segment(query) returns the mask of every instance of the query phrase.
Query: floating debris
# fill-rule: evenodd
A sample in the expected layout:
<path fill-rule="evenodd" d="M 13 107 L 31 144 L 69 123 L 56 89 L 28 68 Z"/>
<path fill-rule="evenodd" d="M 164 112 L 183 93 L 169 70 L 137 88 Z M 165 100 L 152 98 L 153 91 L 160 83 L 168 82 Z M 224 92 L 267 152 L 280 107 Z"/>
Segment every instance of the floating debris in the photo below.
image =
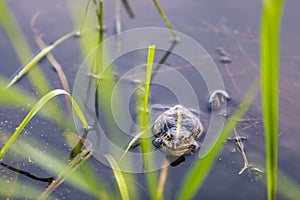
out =
<path fill-rule="evenodd" d="M 230 98 L 227 92 L 223 90 L 217 90 L 213 92 L 210 96 L 208 102 L 208 106 L 210 110 L 218 110 L 221 106 L 223 104 L 227 101 L 225 100 L 229 100 Z"/>
<path fill-rule="evenodd" d="M 216 47 L 216 49 L 217 53 L 221 56 L 227 56 L 228 54 L 223 47 Z"/>
<path fill-rule="evenodd" d="M 224 64 L 228 64 L 232 62 L 232 60 L 227 56 L 221 56 L 219 59 L 220 62 Z"/>
<path fill-rule="evenodd" d="M 240 137 L 232 136 L 234 137 L 229 137 L 228 136 L 227 141 L 234 143 L 240 142 L 244 141 L 248 139 L 246 136 L 238 136 Z"/>
<path fill-rule="evenodd" d="M 226 50 L 222 47 L 217 47 L 216 50 L 219 55 L 220 55 L 219 60 L 220 62 L 224 64 L 228 64 L 232 62 L 232 61 L 230 57 L 228 52 L 226 52 Z"/>

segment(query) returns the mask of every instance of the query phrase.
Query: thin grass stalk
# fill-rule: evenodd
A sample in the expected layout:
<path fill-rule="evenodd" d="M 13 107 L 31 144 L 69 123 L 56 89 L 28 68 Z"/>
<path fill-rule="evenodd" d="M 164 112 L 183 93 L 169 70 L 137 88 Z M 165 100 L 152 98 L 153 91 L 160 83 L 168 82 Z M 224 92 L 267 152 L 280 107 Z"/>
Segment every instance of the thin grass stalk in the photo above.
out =
<path fill-rule="evenodd" d="M 114 158 L 110 155 L 105 155 L 106 159 L 108 160 L 111 167 L 113 171 L 115 179 L 116 179 L 117 184 L 120 191 L 121 196 L 123 200 L 130 200 L 129 195 L 127 187 L 123 174 L 118 165 L 118 164 Z"/>
<path fill-rule="evenodd" d="M 178 39 L 173 27 L 171 23 L 161 7 L 160 6 L 157 0 L 153 0 L 153 2 L 161 16 L 162 16 L 167 26 L 170 31 L 174 41 L 178 41 Z"/>
<path fill-rule="evenodd" d="M 20 78 L 24 75 L 34 66 L 47 54 L 51 51 L 59 44 L 67 39 L 76 35 L 78 33 L 76 32 L 72 32 L 63 36 L 57 40 L 51 45 L 48 46 L 43 49 L 37 54 L 23 67 L 21 69 L 11 80 L 6 87 L 6 89 L 7 89 L 17 82 Z"/>
<path fill-rule="evenodd" d="M 91 0 L 88 0 L 87 4 L 86 5 L 84 10 L 84 14 L 79 27 L 79 35 L 83 34 L 82 33 L 83 26 L 87 17 L 87 15 L 89 7 Z"/>
<path fill-rule="evenodd" d="M 50 184 L 54 179 L 53 177 L 41 178 L 43 177 L 38 177 L 28 172 L 24 171 L 12 166 L 8 165 L 4 163 L 0 162 L 0 165 L 6 168 L 7 169 L 19 174 L 27 177 L 33 180 L 39 181 L 42 182 L 46 182 Z"/>
<path fill-rule="evenodd" d="M 3 28 L 3 29 L 7 36 L 22 66 L 24 66 L 33 55 L 33 53 L 30 48 L 30 46 L 27 41 L 15 18 L 14 17 L 11 12 L 5 1 L 0 1 L 0 24 Z M 32 68 L 28 72 L 28 77 L 33 87 L 38 94 L 42 96 L 51 90 L 50 85 L 47 80 L 42 71 L 38 63 L 35 63 Z M 67 123 L 61 124 L 64 118 L 63 113 L 58 113 L 57 111 L 62 109 L 58 107 L 60 105 L 58 101 L 54 101 L 47 104 L 47 109 L 50 115 L 54 116 L 53 113 L 56 113 L 55 122 L 61 127 L 65 127 L 63 126 Z"/>
<path fill-rule="evenodd" d="M 168 176 L 169 164 L 167 161 L 163 164 L 160 175 L 159 182 L 158 186 L 156 199 L 159 200 L 159 199 L 163 199 L 163 195 L 166 183 L 167 178 Z"/>
<path fill-rule="evenodd" d="M 44 200 L 48 198 L 66 179 L 73 173 L 88 159 L 93 155 L 93 152 L 87 148 L 88 149 L 84 149 L 77 157 L 77 160 L 76 158 L 70 162 L 67 168 L 59 174 L 57 178 L 50 184 L 38 198 L 38 200 Z"/>
<path fill-rule="evenodd" d="M 277 189 L 277 175 L 278 141 L 278 107 L 279 63 L 279 38 L 281 14 L 284 2 L 284 0 L 263 0 L 263 8 L 261 26 L 261 60 L 262 70 L 261 74 L 262 86 L 262 95 L 263 113 L 266 144 L 266 162 L 268 199 L 272 200 L 276 199 Z"/>
<path fill-rule="evenodd" d="M 61 66 L 54 56 L 50 51 L 47 55 L 46 53 L 46 57 L 53 67 L 57 73 L 61 82 L 63 89 L 69 93 L 70 93 L 70 89 L 68 81 L 64 72 Z M 32 17 L 31 22 L 31 28 L 34 34 L 34 37 L 37 44 L 41 50 L 46 48 L 47 47 L 46 45 L 40 36 L 37 29 L 34 27 L 35 23 L 36 20 L 39 14 L 40 13 L 37 13 Z M 66 103 L 69 113 L 71 110 L 71 104 L 69 100 L 68 101 L 68 96 L 65 96 Z"/>
<path fill-rule="evenodd" d="M 143 139 L 141 139 L 141 144 L 142 154 L 144 169 L 146 172 L 146 179 L 148 187 L 149 192 L 152 199 L 156 199 L 157 190 L 158 178 L 156 172 L 148 172 L 148 169 L 150 169 L 154 161 L 150 154 L 152 145 L 151 141 L 149 140 L 150 134 L 149 128 L 150 122 L 148 111 L 148 103 L 150 84 L 152 72 L 152 68 L 154 60 L 155 50 L 155 46 L 153 45 L 148 47 L 148 52 L 147 65 L 146 80 L 144 84 L 137 84 L 141 91 L 137 92 L 137 101 L 138 119 L 138 123 L 141 128 L 140 133 L 143 133 Z"/>
<path fill-rule="evenodd" d="M 134 18 L 135 16 L 134 12 L 132 10 L 130 5 L 127 0 L 121 0 L 127 13 L 130 18 Z"/>
<path fill-rule="evenodd" d="M 0 159 L 2 158 L 12 144 L 17 138 L 24 128 L 29 122 L 36 114 L 49 100 L 58 95 L 63 94 L 67 95 L 69 96 L 71 101 L 78 116 L 83 124 L 85 129 L 89 129 L 89 127 L 85 118 L 84 115 L 75 101 L 70 94 L 63 90 L 59 89 L 52 91 L 48 93 L 39 100 L 33 107 L 29 112 L 21 123 L 9 139 L 2 148 L 0 152 Z"/>
<path fill-rule="evenodd" d="M 0 1 L 0 23 L 15 51 L 22 65 L 28 62 L 28 60 L 33 54 L 28 43 L 27 42 L 25 37 L 16 20 L 12 14 L 11 13 L 9 8 L 6 4 L 5 1 Z M 28 74 L 31 83 L 37 92 L 41 95 L 43 95 L 47 93 L 50 89 L 50 88 L 46 79 L 40 68 L 41 67 L 34 67 Z"/>
<path fill-rule="evenodd" d="M 210 152 L 202 159 L 197 161 L 188 172 L 185 176 L 180 188 L 177 199 L 192 199 L 195 195 L 197 191 L 202 185 L 205 179 L 209 173 L 212 167 L 221 151 L 224 144 L 224 140 L 230 135 L 237 124 L 239 119 L 244 115 L 257 93 L 259 86 L 258 87 L 259 81 L 256 80 L 247 93 L 240 105 L 240 106 L 227 121 L 216 143 Z"/>
<path fill-rule="evenodd" d="M 12 152 L 19 156 L 30 155 L 33 162 L 40 166 L 44 169 L 53 174 L 58 175 L 62 173 L 68 177 L 63 179 L 69 185 L 91 195 L 97 199 L 107 199 L 113 195 L 110 189 L 105 187 L 102 180 L 98 177 L 92 167 L 88 166 L 87 162 L 80 164 L 80 168 L 76 168 L 80 162 L 82 162 L 91 155 L 91 151 L 84 151 L 88 153 L 83 155 L 84 154 L 76 156 L 68 165 L 65 161 L 65 157 L 63 160 L 58 158 L 61 153 L 62 152 L 54 152 L 54 155 L 48 152 L 52 150 L 49 147 L 47 152 L 37 149 L 27 144 L 37 144 L 38 142 L 31 139 L 29 140 L 17 140 L 15 145 L 11 148 Z M 70 170 L 70 165 L 74 166 Z"/>
<path fill-rule="evenodd" d="M 96 75 L 98 80 L 98 84 L 96 85 L 97 93 L 96 95 L 99 100 L 97 102 L 101 108 L 101 115 L 103 113 L 104 123 L 107 128 L 107 133 L 109 133 L 113 142 L 119 143 L 120 141 L 124 141 L 125 137 L 118 135 L 119 129 L 114 122 L 114 119 L 112 113 L 112 108 L 106 104 L 112 101 L 112 92 L 118 93 L 115 89 L 116 82 L 113 69 L 114 71 L 113 65 L 109 66 L 104 71 L 103 67 L 99 66 L 94 67 L 94 62 L 92 58 L 89 66 L 93 66 L 91 71 L 92 75 Z M 82 37 L 80 39 L 81 48 L 82 52 L 82 57 L 84 58 L 90 54 L 92 50 L 94 50 L 95 46 L 99 44 L 99 32 L 89 30 L 95 30 L 95 24 L 99 23 L 98 18 L 98 14 L 95 19 L 94 12 L 88 12 L 86 16 Z M 82 21 L 82 16 L 78 15 L 78 11 L 87 4 L 81 1 L 76 2 L 76 3 L 72 0 L 67 0 L 70 9 L 72 18 L 75 25 L 75 27 L 79 27 Z M 128 173 L 123 173 L 124 177 L 126 181 L 130 180 L 132 184 L 127 185 L 130 198 L 135 199 L 139 199 L 138 195 L 137 182 L 134 174 Z M 100 59 L 98 53 L 97 61 L 97 65 L 107 62 L 108 57 L 105 53 L 105 49 L 98 47 L 97 52 L 101 49 L 102 59 Z M 115 105 L 121 110 L 122 109 L 120 101 L 121 101 L 120 95 L 113 100 L 117 102 Z M 127 165 L 129 166 L 135 164 L 128 161 Z M 93 82 L 95 80 L 91 80 L 91 85 Z M 97 5 L 97 8 L 95 9 L 99 10 Z M 93 71 L 97 69 L 97 72 Z"/>

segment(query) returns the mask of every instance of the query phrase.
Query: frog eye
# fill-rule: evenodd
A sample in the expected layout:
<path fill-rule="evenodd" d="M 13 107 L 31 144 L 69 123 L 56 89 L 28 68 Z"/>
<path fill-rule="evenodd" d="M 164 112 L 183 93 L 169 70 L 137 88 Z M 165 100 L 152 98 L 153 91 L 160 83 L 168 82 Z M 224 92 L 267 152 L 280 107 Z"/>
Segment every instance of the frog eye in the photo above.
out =
<path fill-rule="evenodd" d="M 171 134 L 166 134 L 166 138 L 167 140 L 171 140 L 173 137 L 173 135 Z"/>

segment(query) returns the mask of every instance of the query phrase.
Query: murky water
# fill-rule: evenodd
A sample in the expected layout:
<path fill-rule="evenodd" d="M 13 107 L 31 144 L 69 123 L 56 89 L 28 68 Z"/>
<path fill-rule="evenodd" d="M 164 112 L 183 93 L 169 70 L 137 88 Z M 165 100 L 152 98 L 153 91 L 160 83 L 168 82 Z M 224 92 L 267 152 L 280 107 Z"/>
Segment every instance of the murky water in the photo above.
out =
<path fill-rule="evenodd" d="M 226 88 L 232 99 L 228 110 L 234 110 L 253 81 L 259 74 L 259 35 L 261 4 L 259 0 L 249 2 L 245 0 L 240 1 L 234 0 L 225 1 L 211 0 L 200 1 L 192 0 L 174 2 L 160 1 L 162 6 L 176 30 L 188 35 L 203 46 L 215 61 L 222 75 Z M 298 101 L 300 94 L 300 58 L 298 54 L 300 43 L 298 36 L 300 32 L 297 20 L 300 16 L 299 8 L 300 3 L 296 0 L 291 0 L 286 2 L 283 14 L 281 37 L 280 109 L 279 134 L 279 172 L 293 179 L 299 183 L 300 177 L 298 171 L 300 167 L 299 148 L 300 137 L 298 133 L 300 119 Z M 195 199 L 266 199 L 266 187 L 262 182 L 253 180 L 246 172 L 241 175 L 237 174 L 243 166 L 242 156 L 231 143 L 226 143 L 225 147 L 207 178 L 203 186 L 198 192 Z M 66 2 L 57 0 L 49 2 L 32 0 L 22 1 L 9 0 L 7 2 L 20 25 L 33 50 L 38 51 L 30 26 L 30 20 L 35 12 L 39 11 L 40 13 L 36 26 L 43 35 L 44 40 L 49 43 L 64 34 L 73 30 L 71 21 Z M 261 111 L 260 96 L 258 95 L 245 118 L 251 121 L 241 123 L 237 129 L 239 134 L 248 138 L 244 145 L 250 163 L 264 170 L 264 161 L 265 153 L 263 127 L 261 119 Z M 60 129 L 52 122 L 47 121 L 42 118 L 35 118 L 26 128 L 27 132 L 20 137 L 35 137 L 43 141 L 40 148 L 47 150 L 47 145 L 56 146 L 64 152 L 67 160 L 68 150 L 61 139 Z M 121 18 L 123 30 L 128 30 L 132 28 L 153 26 L 166 27 L 162 19 L 156 10 L 152 2 L 132 2 L 132 7 L 137 17 L 131 20 L 121 6 Z M 63 67 L 65 71 L 70 84 L 72 86 L 79 66 L 82 61 L 78 44 L 76 39 L 70 39 L 52 51 Z M 8 40 L 2 29 L 0 29 L 0 44 L 1 76 L 8 78 L 18 69 L 20 65 Z M 165 199 L 173 199 L 179 189 L 181 180 L 187 170 L 193 163 L 194 157 L 187 156 L 186 161 L 178 166 L 170 168 L 166 186 Z M 24 117 L 26 113 L 1 108 L 0 115 L 0 129 L 12 132 Z M 106 28 L 105 36 L 108 37 L 114 34 L 115 3 L 107 0 L 104 4 L 104 20 Z M 172 94 L 165 90 L 162 96 L 160 87 L 154 87 L 151 98 L 151 103 L 162 103 L 166 105 L 173 105 L 177 102 Z M 72 199 L 86 196 L 82 193 L 67 185 L 63 185 L 56 190 L 54 195 L 61 199 L 65 198 Z M 9 161 L 10 164 L 44 177 L 51 176 L 48 172 L 32 164 L 28 158 L 27 162 Z M 41 65 L 53 88 L 61 88 L 60 84 L 56 74 L 47 61 L 43 60 Z M 208 94 L 206 86 L 194 87 L 200 102 L 200 108 L 208 114 L 206 103 Z M 91 161 L 96 170 L 101 176 L 110 177 L 108 168 L 92 157 Z M 166 63 L 167 65 L 185 69 L 186 63 L 175 56 L 170 55 Z M 224 65 L 220 60 L 220 56 L 216 50 L 217 47 L 222 47 L 227 53 L 232 62 Z M 133 58 L 127 55 L 116 62 L 123 66 L 125 71 L 130 69 Z M 203 81 L 193 77 L 193 71 L 181 70 L 188 76 L 193 84 L 204 85 Z M 15 180 L 15 174 L 1 167 L 1 176 L 6 176 L 9 181 Z M 142 194 L 147 194 L 145 182 L 139 174 L 140 189 Z M 23 78 L 18 84 L 27 89 L 31 90 L 27 79 Z M 20 175 L 19 179 L 43 186 L 48 184 L 33 181 Z M 78 10 L 78 15 L 83 15 L 83 10 Z M 283 196 L 279 195 L 279 199 L 285 199 Z"/>

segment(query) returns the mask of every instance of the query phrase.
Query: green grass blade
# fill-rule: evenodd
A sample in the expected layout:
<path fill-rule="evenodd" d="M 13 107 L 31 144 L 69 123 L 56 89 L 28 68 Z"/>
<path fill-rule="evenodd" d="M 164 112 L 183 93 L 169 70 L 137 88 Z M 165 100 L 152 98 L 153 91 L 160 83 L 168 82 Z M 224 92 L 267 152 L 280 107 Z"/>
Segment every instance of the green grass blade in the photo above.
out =
<path fill-rule="evenodd" d="M 120 110 L 123 109 L 121 105 L 121 97 L 115 89 L 116 82 L 113 65 L 111 65 L 105 70 L 103 64 L 108 64 L 109 56 L 106 54 L 105 47 L 98 46 L 97 53 L 94 58 L 90 59 L 90 65 L 95 71 L 91 70 L 91 74 L 92 73 L 98 77 L 99 83 L 97 86 L 97 99 L 96 97 L 99 108 L 101 107 L 101 114 L 103 115 L 105 127 L 107 127 L 107 132 L 114 143 L 118 145 L 122 145 L 126 138 L 122 136 L 124 134 L 119 134 L 119 127 L 116 125 L 114 116 L 112 114 L 112 110 L 111 106 L 107 106 L 112 100 L 112 92 L 115 91 L 114 100 L 115 103 L 114 108 L 118 107 Z M 85 20 L 84 24 L 82 24 L 82 14 L 78 14 L 78 10 L 82 10 L 86 5 L 86 1 L 79 1 L 67 0 L 73 22 L 75 27 L 82 27 L 81 30 L 80 45 L 82 53 L 82 57 L 86 58 L 91 52 L 101 41 L 99 39 L 100 36 L 98 31 L 95 31 L 95 25 L 99 24 L 98 15 L 95 18 L 95 13 L 93 9 L 92 12 L 83 13 Z M 132 199 L 139 199 L 138 195 L 137 182 L 134 174 L 128 173 L 124 173 L 123 175 L 126 181 L 133 183 L 127 185 L 128 189 L 129 195 Z M 126 164 L 128 168 L 132 168 L 131 165 L 136 164 L 126 160 Z M 112 152 L 112 156 L 116 158 L 113 154 L 118 152 Z M 122 120 L 122 113 L 120 113 L 120 117 Z M 91 83 L 95 82 L 91 78 Z M 98 14 L 102 14 L 101 12 Z M 103 21 L 103 15 L 102 18 Z"/>
<path fill-rule="evenodd" d="M 14 17 L 11 13 L 8 6 L 6 5 L 6 1 L 0 1 L 0 24 L 3 28 L 19 59 L 22 65 L 23 65 L 28 62 L 28 59 L 31 58 L 33 54 L 31 50 L 29 45 L 26 40 L 23 33 Z M 41 67 L 33 67 L 28 73 L 28 74 L 30 81 L 36 90 L 40 95 L 43 95 L 50 91 L 50 88 L 48 83 L 40 68 Z"/>
<path fill-rule="evenodd" d="M 20 181 L 14 182 L 14 180 L 5 180 L 5 178 L 1 176 L 0 179 L 0 186 L 1 184 L 0 193 L 0 198 L 7 199 L 35 199 L 38 197 L 42 190 L 42 188 L 38 188 L 36 185 L 28 183 L 29 182 Z M 55 199 L 50 197 L 49 199 Z"/>
<path fill-rule="evenodd" d="M 17 87 L 14 87 L 8 90 L 5 89 L 5 86 L 7 82 L 0 77 L 0 105 L 3 106 L 11 106 L 15 107 L 16 105 L 20 106 L 20 109 L 27 108 L 28 108 L 28 105 L 32 105 L 35 101 L 36 103 L 36 98 L 29 93 Z"/>
<path fill-rule="evenodd" d="M 51 45 L 48 46 L 43 49 L 30 60 L 12 79 L 6 87 L 7 88 L 8 88 L 18 81 L 21 77 L 25 74 L 34 66 L 47 54 L 51 51 L 59 44 L 69 38 L 76 35 L 76 32 L 72 32 L 63 36 L 56 41 Z"/>
<path fill-rule="evenodd" d="M 0 23 L 10 42 L 12 46 L 15 51 L 17 56 L 20 62 L 23 67 L 28 61 L 34 55 L 30 48 L 30 45 L 28 44 L 26 39 L 16 20 L 12 14 L 9 8 L 6 4 L 6 1 L 0 1 Z M 37 93 L 42 96 L 51 90 L 48 82 L 41 69 L 37 63 L 32 63 L 33 65 L 27 74 L 30 81 Z M 65 125 L 59 122 L 67 118 L 62 115 L 64 114 L 57 111 L 62 109 L 58 108 L 59 102 L 54 100 L 47 105 L 48 111 L 52 116 L 55 116 L 54 113 L 56 113 L 55 119 L 59 126 L 62 127 Z M 7 66 L 10 67 L 12 66 Z"/>
<path fill-rule="evenodd" d="M 66 161 L 65 157 L 61 156 L 65 153 L 59 151 L 54 147 L 48 147 L 46 151 L 40 150 L 31 146 L 30 144 L 38 144 L 39 142 L 35 140 L 26 138 L 21 139 L 16 141 L 11 149 L 13 153 L 22 157 L 25 155 L 30 155 L 31 160 L 38 165 L 49 172 L 55 177 L 58 177 L 58 180 L 63 180 L 73 187 L 93 196 L 98 199 L 108 199 L 113 194 L 109 188 L 105 187 L 102 180 L 97 176 L 95 175 L 96 173 L 91 166 L 88 166 L 86 162 L 82 163 L 87 155 L 84 151 L 70 162 Z"/>
<path fill-rule="evenodd" d="M 129 196 L 128 191 L 125 180 L 121 171 L 120 170 L 120 166 L 119 168 L 118 164 L 113 157 L 109 155 L 105 155 L 106 159 L 108 160 L 111 167 L 113 171 L 114 175 L 115 178 L 121 194 L 122 199 L 125 200 L 129 200 Z"/>
<path fill-rule="evenodd" d="M 150 123 L 149 115 L 148 110 L 148 103 L 150 84 L 152 72 L 152 68 L 154 59 L 155 51 L 155 46 L 149 46 L 148 51 L 147 66 L 146 79 L 145 84 L 139 82 L 137 86 L 139 90 L 137 93 L 137 107 L 138 117 L 137 115 L 138 123 L 141 127 L 140 131 L 143 135 L 143 139 L 141 139 L 141 145 L 143 162 L 145 170 L 152 169 L 153 161 L 154 163 L 153 157 L 148 153 L 151 152 L 152 144 L 150 140 L 151 134 L 149 129 Z M 145 172 L 148 187 L 151 198 L 154 199 L 156 198 L 158 181 L 158 176 L 156 172 Z"/>
<path fill-rule="evenodd" d="M 79 107 L 70 94 L 63 90 L 59 89 L 55 90 L 54 90 L 48 93 L 44 96 L 35 104 L 13 134 L 2 148 L 0 152 L 0 159 L 2 158 L 9 148 L 19 135 L 24 128 L 28 123 L 43 106 L 52 98 L 58 95 L 63 94 L 67 95 L 69 96 L 71 101 L 78 116 L 83 124 L 85 129 L 88 129 L 88 125 L 83 113 L 82 112 Z"/>
<path fill-rule="evenodd" d="M 279 59 L 279 39 L 280 25 L 281 13 L 284 1 L 282 0 L 274 0 L 276 1 L 265 0 L 263 4 L 263 8 L 261 24 L 261 62 L 262 70 L 261 74 L 262 86 L 262 98 L 263 110 L 264 124 L 266 143 L 266 161 L 267 181 L 268 199 L 276 199 L 277 187 L 277 168 L 278 146 L 278 105 Z"/>
<path fill-rule="evenodd" d="M 147 64 L 146 79 L 145 88 L 144 105 L 144 111 L 147 111 L 148 106 L 149 92 L 151 77 L 152 73 L 152 69 L 154 60 L 155 52 L 155 45 L 151 45 L 150 47 L 149 45 L 148 52 Z"/>
<path fill-rule="evenodd" d="M 237 120 L 241 118 L 247 110 L 249 106 L 253 100 L 258 89 L 258 81 L 256 81 L 250 89 L 242 102 L 240 106 L 228 120 L 224 127 L 222 132 L 216 143 L 210 152 L 202 159 L 197 161 L 188 172 L 185 177 L 180 188 L 181 188 L 177 197 L 177 199 L 192 199 L 195 195 L 197 191 L 202 185 L 205 179 L 209 173 L 211 168 L 216 160 L 223 147 L 224 143 L 223 141 L 231 134 L 234 128 L 237 124 Z"/>
<path fill-rule="evenodd" d="M 171 23 L 161 7 L 160 6 L 157 0 L 153 0 L 153 2 L 157 9 L 160 14 L 163 18 L 168 27 L 168 28 L 170 31 L 174 41 L 178 41 L 178 39 L 173 27 Z"/>

